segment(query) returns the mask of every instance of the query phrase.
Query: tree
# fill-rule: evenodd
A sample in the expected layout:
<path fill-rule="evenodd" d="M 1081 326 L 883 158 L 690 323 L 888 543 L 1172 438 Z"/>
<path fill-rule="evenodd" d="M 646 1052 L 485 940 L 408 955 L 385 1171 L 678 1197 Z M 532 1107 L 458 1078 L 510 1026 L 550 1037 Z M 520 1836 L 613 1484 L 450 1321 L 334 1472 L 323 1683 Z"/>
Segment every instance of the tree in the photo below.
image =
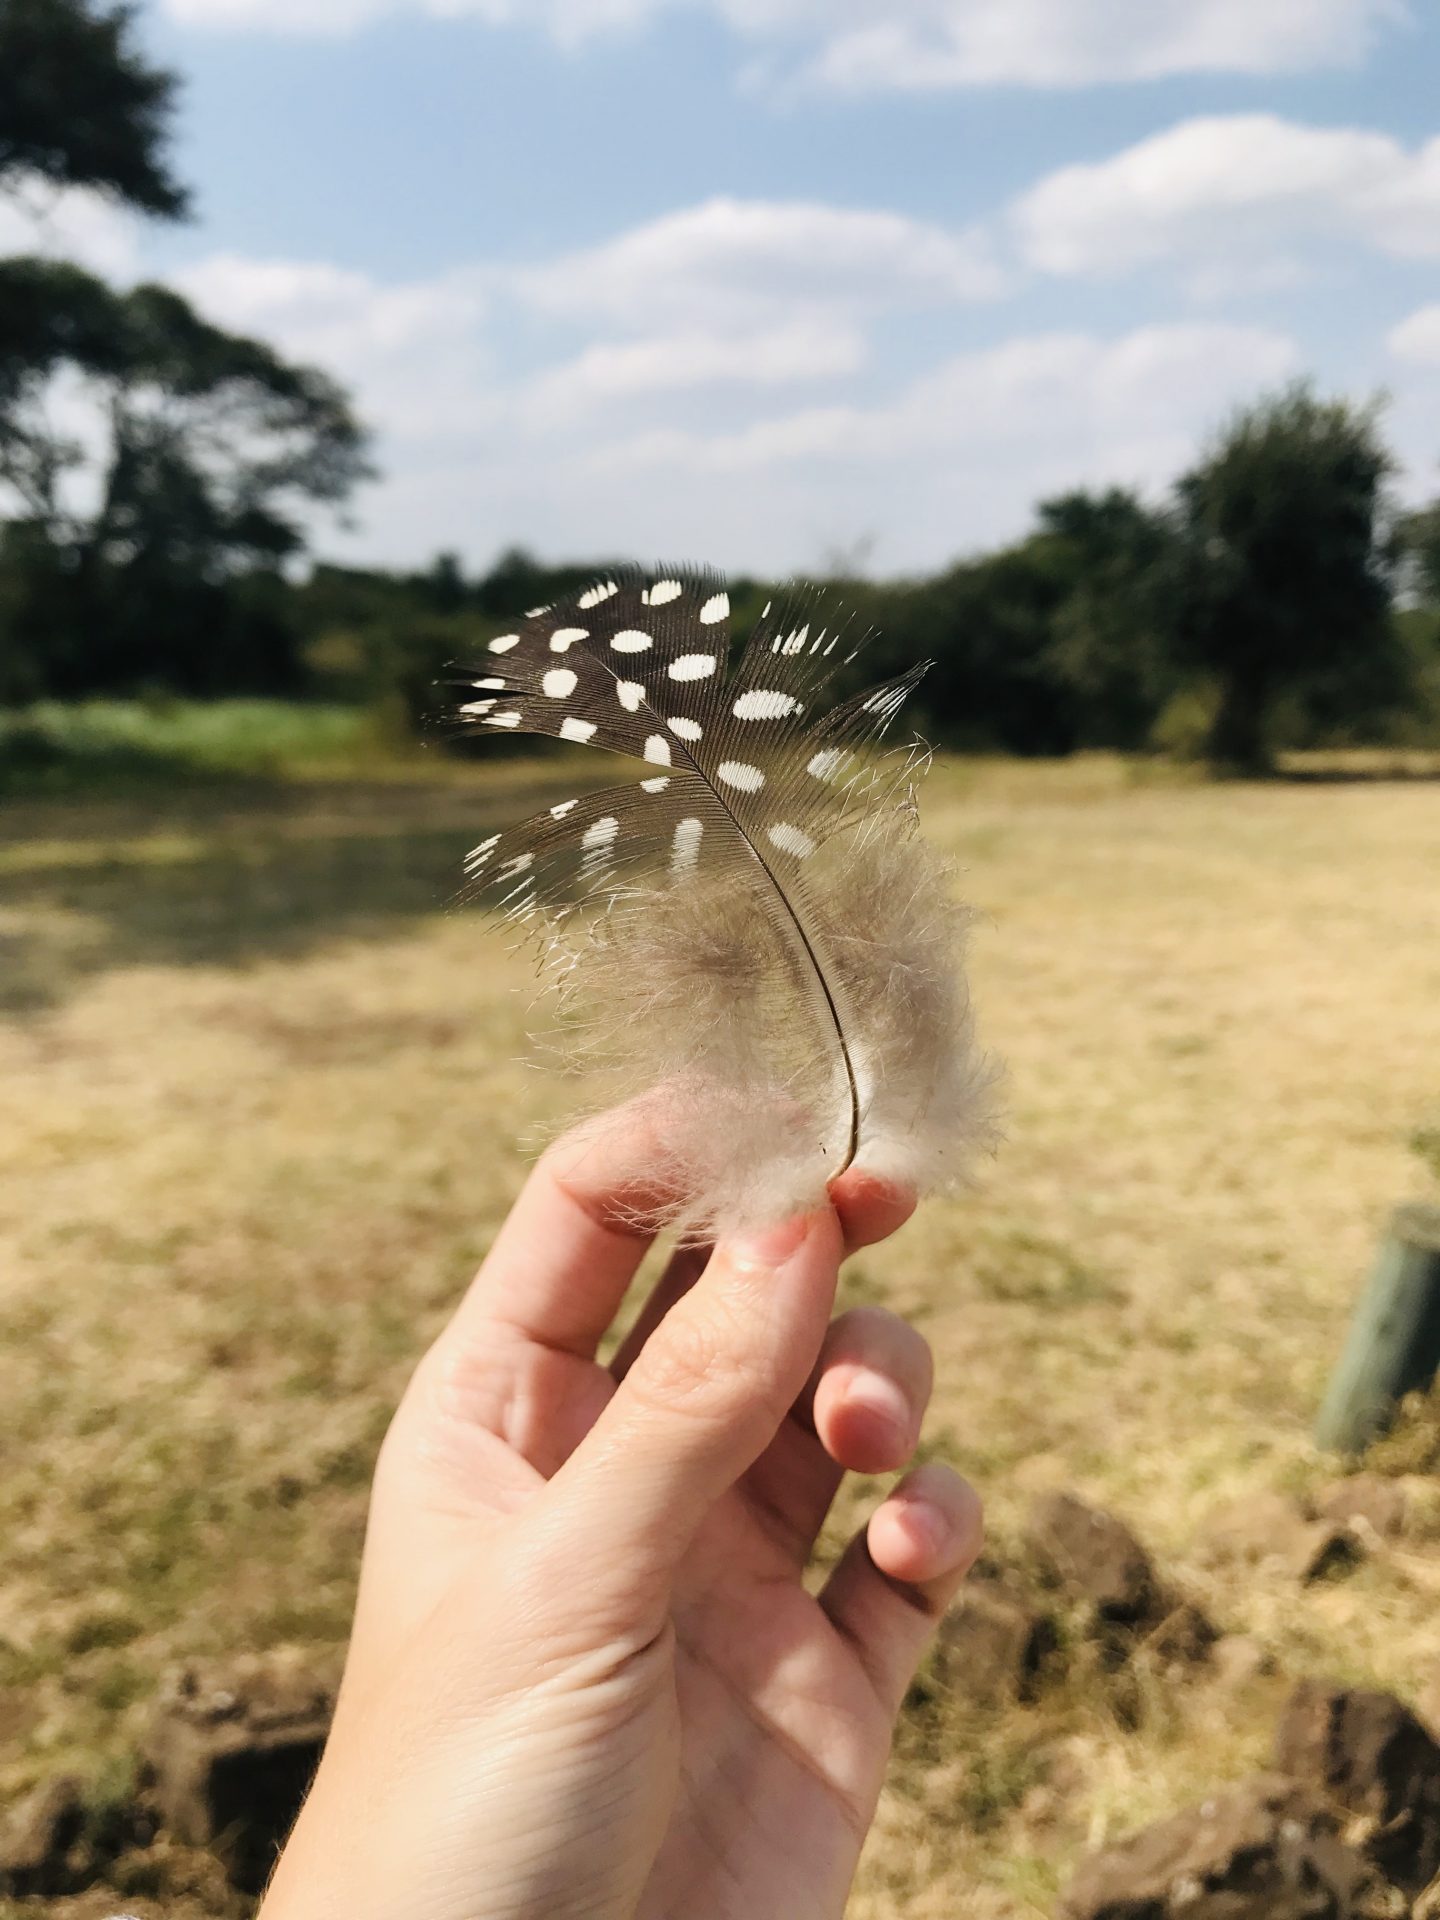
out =
<path fill-rule="evenodd" d="M 917 719 L 932 738 L 960 748 L 1060 755 L 1081 746 L 1142 747 L 1176 679 L 1161 615 L 1161 579 L 1174 540 L 1165 518 L 1122 489 L 1097 493 L 1074 492 L 1043 503 L 1036 531 L 1005 549 L 961 562 L 932 579 L 897 587 L 846 583 L 844 591 L 864 623 L 881 634 L 868 664 L 877 672 L 898 671 L 918 657 L 935 661 L 914 700 Z"/>
<path fill-rule="evenodd" d="M 117 291 L 78 266 L 35 258 L 0 260 L 0 505 L 14 516 L 0 536 L 0 699 L 158 684 L 198 691 L 283 685 L 296 679 L 300 627 L 278 578 L 282 564 L 301 551 L 315 504 L 340 505 L 367 472 L 364 435 L 341 388 L 321 371 L 289 364 L 266 345 L 217 328 L 164 286 Z M 32 184 L 95 189 L 155 217 L 177 217 L 188 199 L 170 171 L 167 151 L 176 84 L 173 75 L 147 64 L 135 46 L 132 8 L 78 0 L 0 0 L 0 192 Z M 68 433 L 55 426 L 52 399 L 63 380 Z"/>
<path fill-rule="evenodd" d="M 265 345 L 215 328 L 168 288 L 145 285 L 121 294 L 76 267 L 21 259 L 0 266 L 0 481 L 19 498 L 26 521 L 62 557 L 66 607 L 54 606 L 47 685 L 64 693 L 155 682 L 203 691 L 238 675 L 237 685 L 262 686 L 287 677 L 272 620 L 266 645 L 248 648 L 219 610 L 229 587 L 253 574 L 271 572 L 304 546 L 306 510 L 314 503 L 340 503 L 367 472 L 364 435 L 338 385 L 316 370 L 290 366 Z M 82 392 L 91 402 L 90 445 L 54 435 L 45 414 L 53 378 L 63 367 L 71 380 L 71 410 Z M 57 565 L 40 561 L 34 535 L 23 548 L 32 589 L 55 595 Z M 91 471 L 83 502 L 69 483 L 81 465 Z M 11 591 L 12 622 L 29 601 Z"/>
<path fill-rule="evenodd" d="M 1408 584 L 1423 605 L 1440 608 L 1440 500 L 1425 508 L 1408 514 L 1397 524 L 1396 535 L 1400 556 L 1409 573 Z"/>
<path fill-rule="evenodd" d="M 1133 493 L 1113 487 L 1098 495 L 1078 490 L 1040 504 L 1039 531 L 1031 544 L 1043 556 L 1060 595 L 1052 615 L 1047 660 L 1049 674 L 1067 691 L 1074 708 L 1076 729 L 1086 745 L 1126 750 L 1145 747 L 1164 704 L 1177 687 L 1165 591 L 1175 540 L 1166 515 L 1147 508 Z"/>
<path fill-rule="evenodd" d="M 147 64 L 133 42 L 134 9 L 125 5 L 90 10 L 81 0 L 0 0 L 0 186 L 31 178 L 58 187 L 90 187 L 114 196 L 145 213 L 170 219 L 185 213 L 189 197 L 170 172 L 167 150 L 176 89 L 175 76 Z"/>
<path fill-rule="evenodd" d="M 1214 763 L 1256 773 L 1272 764 L 1274 719 L 1281 697 L 1319 702 L 1329 714 L 1379 710 L 1403 695 L 1403 658 L 1391 619 L 1383 486 L 1393 464 L 1379 432 L 1375 409 L 1319 399 L 1307 385 L 1297 385 L 1236 415 L 1176 489 L 1181 550 L 1172 585 L 1177 638 L 1189 661 L 1213 679 L 1217 701 L 1207 749 Z"/>

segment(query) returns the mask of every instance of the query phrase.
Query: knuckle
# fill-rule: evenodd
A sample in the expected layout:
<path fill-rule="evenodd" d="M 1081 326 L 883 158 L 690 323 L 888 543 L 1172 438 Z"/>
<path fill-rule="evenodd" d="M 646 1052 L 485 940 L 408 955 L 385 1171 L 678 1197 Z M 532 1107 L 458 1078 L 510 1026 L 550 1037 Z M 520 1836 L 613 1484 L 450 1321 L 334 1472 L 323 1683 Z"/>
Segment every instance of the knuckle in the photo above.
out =
<path fill-rule="evenodd" d="M 769 1368 L 739 1337 L 729 1317 L 712 1309 L 705 1313 L 672 1313 L 659 1334 L 650 1341 L 630 1378 L 638 1397 L 661 1412 L 717 1421 L 732 1419 L 739 1410 L 750 1408 L 766 1413 L 776 1410 L 777 1389 Z"/>
<path fill-rule="evenodd" d="M 859 1306 L 848 1309 L 836 1317 L 832 1324 L 827 1344 L 847 1353 L 857 1350 L 867 1351 L 879 1345 L 889 1346 L 909 1325 L 889 1309 L 873 1306 Z"/>
<path fill-rule="evenodd" d="M 933 1373 L 933 1355 L 928 1341 L 912 1324 L 889 1310 L 876 1307 L 856 1307 L 839 1316 L 832 1325 L 826 1345 L 826 1360 L 852 1361 L 876 1366 L 904 1380 L 917 1389 L 927 1389 Z"/>

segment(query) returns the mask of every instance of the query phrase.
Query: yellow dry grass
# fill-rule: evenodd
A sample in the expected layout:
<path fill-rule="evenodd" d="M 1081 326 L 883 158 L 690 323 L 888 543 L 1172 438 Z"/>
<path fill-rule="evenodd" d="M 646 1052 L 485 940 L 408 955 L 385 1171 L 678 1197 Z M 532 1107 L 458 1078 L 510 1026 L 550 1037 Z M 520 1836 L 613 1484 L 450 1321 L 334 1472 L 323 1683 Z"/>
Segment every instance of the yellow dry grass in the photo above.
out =
<path fill-rule="evenodd" d="M 943 763 L 927 791 L 927 831 L 958 858 L 980 911 L 973 975 L 985 1038 L 1007 1061 L 1007 1144 L 973 1196 L 931 1206 L 891 1245 L 864 1255 L 851 1289 L 916 1316 L 938 1353 L 933 1444 L 981 1485 L 1002 1551 L 1036 1489 L 1066 1483 L 1116 1507 L 1225 1626 L 1259 1636 L 1283 1672 L 1246 1690 L 1073 1677 L 1029 1709 L 978 1711 L 932 1687 L 917 1695 L 852 1910 L 858 1920 L 1045 1914 L 1076 1850 L 1262 1759 L 1284 1672 L 1335 1672 L 1417 1695 L 1440 1673 L 1440 1619 L 1426 1546 L 1305 1590 L 1277 1575 L 1222 1583 L 1196 1554 L 1208 1510 L 1253 1489 L 1309 1489 L 1326 1477 L 1307 1430 L 1387 1209 L 1429 1179 L 1407 1142 L 1440 1108 L 1440 788 L 1415 781 L 1213 786 L 1152 778 L 1099 758 L 1057 766 Z M 510 762 L 441 777 L 169 794 L 124 805 L 13 803 L 0 818 L 0 1623 L 0 1789 L 74 1762 L 98 1774 L 121 1767 L 157 1672 L 175 1657 L 283 1642 L 330 1648 L 345 1631 L 370 1459 L 407 1371 L 481 1253 L 560 1101 L 555 1084 L 523 1066 L 526 970 L 476 917 L 441 911 L 463 850 L 501 821 L 574 785 L 554 764 Z"/>

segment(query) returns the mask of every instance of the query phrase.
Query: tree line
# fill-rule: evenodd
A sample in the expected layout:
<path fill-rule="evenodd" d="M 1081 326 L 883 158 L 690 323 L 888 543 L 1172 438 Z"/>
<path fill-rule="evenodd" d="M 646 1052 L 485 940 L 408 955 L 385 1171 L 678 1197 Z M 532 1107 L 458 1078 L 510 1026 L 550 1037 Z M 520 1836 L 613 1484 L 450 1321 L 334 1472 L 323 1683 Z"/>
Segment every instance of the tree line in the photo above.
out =
<path fill-rule="evenodd" d="M 608 559 L 550 566 L 517 549 L 471 578 L 450 554 L 418 573 L 307 564 L 308 530 L 320 505 L 339 509 L 372 471 L 366 434 L 344 390 L 322 370 L 291 364 L 264 343 L 220 330 L 165 286 L 118 290 L 73 264 L 25 256 L 0 260 L 0 706 L 92 695 L 265 693 L 382 702 L 417 726 L 433 715 L 444 669 L 522 613 L 594 578 Z M 930 737 L 955 746 L 1047 755 L 1088 747 L 1197 751 L 1233 767 L 1263 769 L 1277 746 L 1378 740 L 1440 741 L 1440 507 L 1396 513 L 1381 414 L 1298 385 L 1264 397 L 1223 424 L 1163 502 L 1118 489 L 1073 492 L 1042 503 L 1025 537 L 919 580 L 839 582 L 860 617 L 880 631 L 866 668 L 933 659 L 918 705 Z M 148 64 L 136 44 L 132 8 L 83 0 L 0 0 L 0 194 L 86 186 L 155 219 L 184 218 L 190 198 L 168 164 L 176 77 Z M 774 589 L 764 581 L 737 581 L 732 596 L 741 625 Z"/>

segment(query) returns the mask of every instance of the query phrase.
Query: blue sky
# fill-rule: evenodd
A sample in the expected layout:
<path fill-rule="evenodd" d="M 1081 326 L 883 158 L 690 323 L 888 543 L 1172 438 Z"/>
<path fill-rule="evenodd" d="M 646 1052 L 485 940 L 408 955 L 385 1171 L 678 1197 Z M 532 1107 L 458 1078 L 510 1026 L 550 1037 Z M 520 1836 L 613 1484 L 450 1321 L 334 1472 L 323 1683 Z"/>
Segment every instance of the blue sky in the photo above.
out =
<path fill-rule="evenodd" d="M 626 553 L 798 572 L 859 552 L 881 573 L 930 566 L 1022 531 L 1036 498 L 1072 484 L 1124 481 L 1157 492 L 1231 406 L 1300 372 L 1357 397 L 1385 387 L 1407 495 L 1440 493 L 1440 6 L 1429 0 L 506 0 L 153 0 L 142 20 L 149 47 L 186 77 L 177 159 L 198 193 L 199 218 L 185 229 L 143 228 L 81 198 L 46 211 L 45 240 L 123 277 L 171 277 L 209 313 L 337 370 L 374 426 L 384 478 L 358 501 L 356 527 L 320 530 L 323 552 L 407 564 L 452 546 L 478 566 L 514 539 L 552 555 Z"/>

